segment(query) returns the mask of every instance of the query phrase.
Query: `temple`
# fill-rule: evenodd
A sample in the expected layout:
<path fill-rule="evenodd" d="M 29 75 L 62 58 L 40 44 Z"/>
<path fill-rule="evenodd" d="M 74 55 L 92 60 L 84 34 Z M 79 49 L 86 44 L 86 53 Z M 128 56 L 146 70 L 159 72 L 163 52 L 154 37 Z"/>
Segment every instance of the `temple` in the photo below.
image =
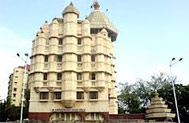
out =
<path fill-rule="evenodd" d="M 168 109 L 168 105 L 165 105 L 165 101 L 162 101 L 164 100 L 157 95 L 159 95 L 156 90 L 154 94 L 155 96 L 155 97 L 151 99 L 151 104 L 148 108 L 148 110 L 146 110 L 146 119 L 150 120 L 161 121 L 173 121 L 173 119 L 175 116 L 175 114 L 171 113 L 171 109 Z"/>
<path fill-rule="evenodd" d="M 59 121 L 91 120 L 96 121 L 108 120 L 110 114 L 117 114 L 118 112 L 117 99 L 115 82 L 116 82 L 114 69 L 115 65 L 114 46 L 118 33 L 117 29 L 114 26 L 101 10 L 99 4 L 96 0 L 93 4 L 94 9 L 91 13 L 85 20 L 78 20 L 80 13 L 76 7 L 71 3 L 62 11 L 62 18 L 54 18 L 51 23 L 45 22 L 38 32 L 33 42 L 32 50 L 31 63 L 30 80 L 31 94 L 29 112 L 29 120 L 36 120 Z"/>

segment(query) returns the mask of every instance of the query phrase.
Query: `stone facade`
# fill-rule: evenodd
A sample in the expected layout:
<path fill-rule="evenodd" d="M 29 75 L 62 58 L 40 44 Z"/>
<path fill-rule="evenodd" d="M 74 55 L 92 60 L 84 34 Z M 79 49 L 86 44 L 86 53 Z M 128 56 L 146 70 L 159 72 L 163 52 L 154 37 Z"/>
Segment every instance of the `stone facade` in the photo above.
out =
<path fill-rule="evenodd" d="M 11 100 L 11 103 L 16 106 L 20 106 L 21 102 L 22 85 L 23 84 L 24 68 L 23 66 L 19 66 L 19 67 L 14 68 L 13 73 L 9 76 L 8 91 L 8 96 Z M 28 84 L 26 82 L 25 87 L 25 89 L 28 88 Z M 27 66 L 28 73 L 27 71 L 28 74 L 29 71 L 29 66 Z"/>
<path fill-rule="evenodd" d="M 171 109 L 168 109 L 168 105 L 165 105 L 165 101 L 163 101 L 163 99 L 158 96 L 159 94 L 157 92 L 156 90 L 154 94 L 156 96 L 151 99 L 151 104 L 146 111 L 146 119 L 150 120 L 161 121 L 174 121 L 172 120 L 175 116 L 175 114 L 173 113 L 171 113 Z"/>
<path fill-rule="evenodd" d="M 94 2 L 94 11 L 84 20 L 78 20 L 79 12 L 72 3 L 66 7 L 62 14 L 64 18 L 54 18 L 50 24 L 46 23 L 41 27 L 33 41 L 31 61 L 30 84 L 31 88 L 29 114 L 29 118 L 32 120 L 48 120 L 52 121 L 59 120 L 108 120 L 109 114 L 118 114 L 117 97 L 115 87 L 115 73 L 114 69 L 115 65 L 115 61 L 113 41 L 115 41 L 117 36 L 117 31 L 107 17 L 99 9 L 99 3 Z M 93 23 L 95 19 L 97 23 Z"/>

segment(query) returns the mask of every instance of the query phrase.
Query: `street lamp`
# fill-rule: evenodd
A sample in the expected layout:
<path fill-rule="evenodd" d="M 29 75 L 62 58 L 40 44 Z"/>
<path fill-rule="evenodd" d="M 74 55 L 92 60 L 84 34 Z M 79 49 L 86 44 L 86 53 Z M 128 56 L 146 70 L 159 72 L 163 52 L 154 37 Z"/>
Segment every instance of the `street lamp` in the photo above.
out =
<path fill-rule="evenodd" d="M 17 56 L 23 61 L 24 61 L 25 64 L 24 69 L 24 73 L 22 87 L 21 101 L 21 106 L 20 119 L 20 123 L 22 123 L 23 117 L 23 109 L 24 97 L 25 89 L 25 85 L 27 77 L 26 72 L 27 66 L 28 56 L 30 56 L 26 53 L 24 54 L 26 58 L 25 59 L 20 56 L 21 55 L 17 53 Z"/>
<path fill-rule="evenodd" d="M 176 110 L 177 114 L 178 123 L 180 123 L 180 119 L 179 112 L 177 104 L 177 100 L 176 96 L 174 83 L 173 80 L 172 73 L 171 69 L 173 65 L 183 60 L 183 58 L 180 58 L 180 59 L 176 61 L 175 60 L 177 59 L 173 58 L 172 59 L 169 66 L 170 68 L 171 81 L 172 83 L 173 92 L 175 103 Z M 172 62 L 174 61 L 175 61 L 176 62 Z"/>

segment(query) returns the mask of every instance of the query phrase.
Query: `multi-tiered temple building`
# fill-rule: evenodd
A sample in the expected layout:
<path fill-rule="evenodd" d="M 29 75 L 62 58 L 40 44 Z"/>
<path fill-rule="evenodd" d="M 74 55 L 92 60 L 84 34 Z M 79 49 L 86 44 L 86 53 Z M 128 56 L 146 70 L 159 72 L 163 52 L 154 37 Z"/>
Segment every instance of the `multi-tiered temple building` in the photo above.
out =
<path fill-rule="evenodd" d="M 63 10 L 62 14 L 63 18 L 54 18 L 51 23 L 45 23 L 38 32 L 33 42 L 31 61 L 30 84 L 31 88 L 31 92 L 29 114 L 29 118 L 32 120 L 48 120 L 52 121 L 59 120 L 107 120 L 110 113 L 111 114 L 117 114 L 118 112 L 116 91 L 115 88 L 115 71 L 114 69 L 115 65 L 114 60 L 115 60 L 113 43 L 116 39 L 118 32 L 117 30 L 110 21 L 100 9 L 98 2 L 94 2 L 93 6 L 94 10 L 85 20 L 78 20 L 80 14 L 76 7 L 72 3 Z"/>

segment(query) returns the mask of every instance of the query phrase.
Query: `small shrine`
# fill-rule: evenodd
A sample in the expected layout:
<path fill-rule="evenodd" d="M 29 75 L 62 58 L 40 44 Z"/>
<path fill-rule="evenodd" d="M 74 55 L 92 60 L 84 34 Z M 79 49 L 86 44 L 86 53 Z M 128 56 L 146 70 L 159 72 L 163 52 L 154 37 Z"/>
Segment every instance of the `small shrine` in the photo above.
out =
<path fill-rule="evenodd" d="M 165 104 L 165 100 L 164 102 L 163 99 L 161 97 L 160 98 L 158 93 L 156 90 L 154 94 L 155 95 L 151 100 L 151 104 L 146 111 L 146 119 L 150 120 L 159 121 L 171 121 L 172 123 L 174 116 L 175 118 L 175 114 L 173 113 L 171 113 L 171 109 L 168 109 L 168 105 Z"/>

